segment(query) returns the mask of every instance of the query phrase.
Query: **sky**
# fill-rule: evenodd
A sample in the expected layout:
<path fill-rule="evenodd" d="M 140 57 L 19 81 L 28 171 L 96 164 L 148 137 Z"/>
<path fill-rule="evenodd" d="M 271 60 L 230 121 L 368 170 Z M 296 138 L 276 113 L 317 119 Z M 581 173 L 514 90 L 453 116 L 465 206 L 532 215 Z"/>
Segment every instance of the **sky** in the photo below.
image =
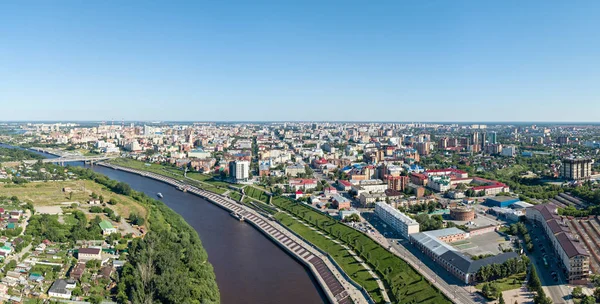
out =
<path fill-rule="evenodd" d="M 250 121 L 525 121 L 598 122 L 600 112 L 600 1 L 321 1 L 132 1 L 0 1 L 0 120 L 81 120 Z"/>

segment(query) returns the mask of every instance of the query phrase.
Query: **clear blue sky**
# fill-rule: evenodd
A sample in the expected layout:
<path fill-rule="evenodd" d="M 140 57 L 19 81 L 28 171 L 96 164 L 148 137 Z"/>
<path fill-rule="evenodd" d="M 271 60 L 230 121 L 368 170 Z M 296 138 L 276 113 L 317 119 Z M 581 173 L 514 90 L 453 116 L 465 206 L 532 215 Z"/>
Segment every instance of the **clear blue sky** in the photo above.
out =
<path fill-rule="evenodd" d="M 598 121 L 600 107 L 600 1 L 276 1 L 17 1 L 0 3 L 0 120 L 341 120 L 412 121 Z"/>

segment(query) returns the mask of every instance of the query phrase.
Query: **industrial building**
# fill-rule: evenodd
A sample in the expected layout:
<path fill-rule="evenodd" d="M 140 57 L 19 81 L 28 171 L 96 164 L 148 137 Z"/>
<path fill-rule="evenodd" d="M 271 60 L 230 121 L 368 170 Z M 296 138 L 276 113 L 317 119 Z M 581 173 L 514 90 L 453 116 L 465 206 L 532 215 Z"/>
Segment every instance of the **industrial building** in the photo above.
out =
<path fill-rule="evenodd" d="M 375 212 L 383 221 L 389 225 L 403 236 L 403 237 L 408 238 L 410 234 L 417 233 L 419 232 L 419 223 L 402 213 L 398 210 L 388 204 L 384 202 L 375 202 Z"/>
<path fill-rule="evenodd" d="M 491 197 L 486 199 L 486 204 L 492 207 L 498 207 L 505 208 L 511 206 L 511 205 L 520 201 L 518 198 L 511 197 L 505 196 L 497 196 L 495 197 Z"/>

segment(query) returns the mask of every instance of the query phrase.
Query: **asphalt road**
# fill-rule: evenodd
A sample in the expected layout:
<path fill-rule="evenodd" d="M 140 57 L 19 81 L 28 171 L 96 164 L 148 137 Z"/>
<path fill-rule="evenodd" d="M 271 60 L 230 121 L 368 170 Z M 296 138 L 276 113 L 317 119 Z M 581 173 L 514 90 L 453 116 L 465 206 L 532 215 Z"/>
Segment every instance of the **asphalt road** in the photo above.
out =
<path fill-rule="evenodd" d="M 567 285 L 566 279 L 563 273 L 559 268 L 559 263 L 557 258 L 554 254 L 549 240 L 540 227 L 534 227 L 531 225 L 526 226 L 534 243 L 534 251 L 527 254 L 535 268 L 547 295 L 552 298 L 553 303 L 573 303 L 571 296 L 571 290 Z M 552 271 L 556 271 L 558 275 L 558 280 L 555 281 L 551 274 Z M 546 259 L 548 264 L 547 268 L 543 262 L 543 255 L 546 254 Z"/>

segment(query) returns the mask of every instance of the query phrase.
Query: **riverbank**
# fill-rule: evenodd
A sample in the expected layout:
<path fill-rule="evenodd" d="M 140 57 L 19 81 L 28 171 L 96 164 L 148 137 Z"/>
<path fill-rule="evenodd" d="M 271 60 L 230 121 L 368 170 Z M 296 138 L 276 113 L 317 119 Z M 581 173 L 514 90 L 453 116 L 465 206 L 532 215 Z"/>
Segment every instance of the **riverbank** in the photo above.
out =
<path fill-rule="evenodd" d="M 256 228 L 302 263 L 307 266 L 325 292 L 328 298 L 331 303 L 368 303 L 360 291 L 349 282 L 343 279 L 343 275 L 339 271 L 332 263 L 317 250 L 307 243 L 290 233 L 276 222 L 272 221 L 253 210 L 225 197 L 198 188 L 178 180 L 158 174 L 141 170 L 133 169 L 105 163 L 99 163 L 98 165 L 113 169 L 132 173 L 153 179 L 170 185 L 176 188 L 184 189 L 189 193 L 197 195 L 230 212 L 236 212 L 244 216 L 245 220 Z"/>

